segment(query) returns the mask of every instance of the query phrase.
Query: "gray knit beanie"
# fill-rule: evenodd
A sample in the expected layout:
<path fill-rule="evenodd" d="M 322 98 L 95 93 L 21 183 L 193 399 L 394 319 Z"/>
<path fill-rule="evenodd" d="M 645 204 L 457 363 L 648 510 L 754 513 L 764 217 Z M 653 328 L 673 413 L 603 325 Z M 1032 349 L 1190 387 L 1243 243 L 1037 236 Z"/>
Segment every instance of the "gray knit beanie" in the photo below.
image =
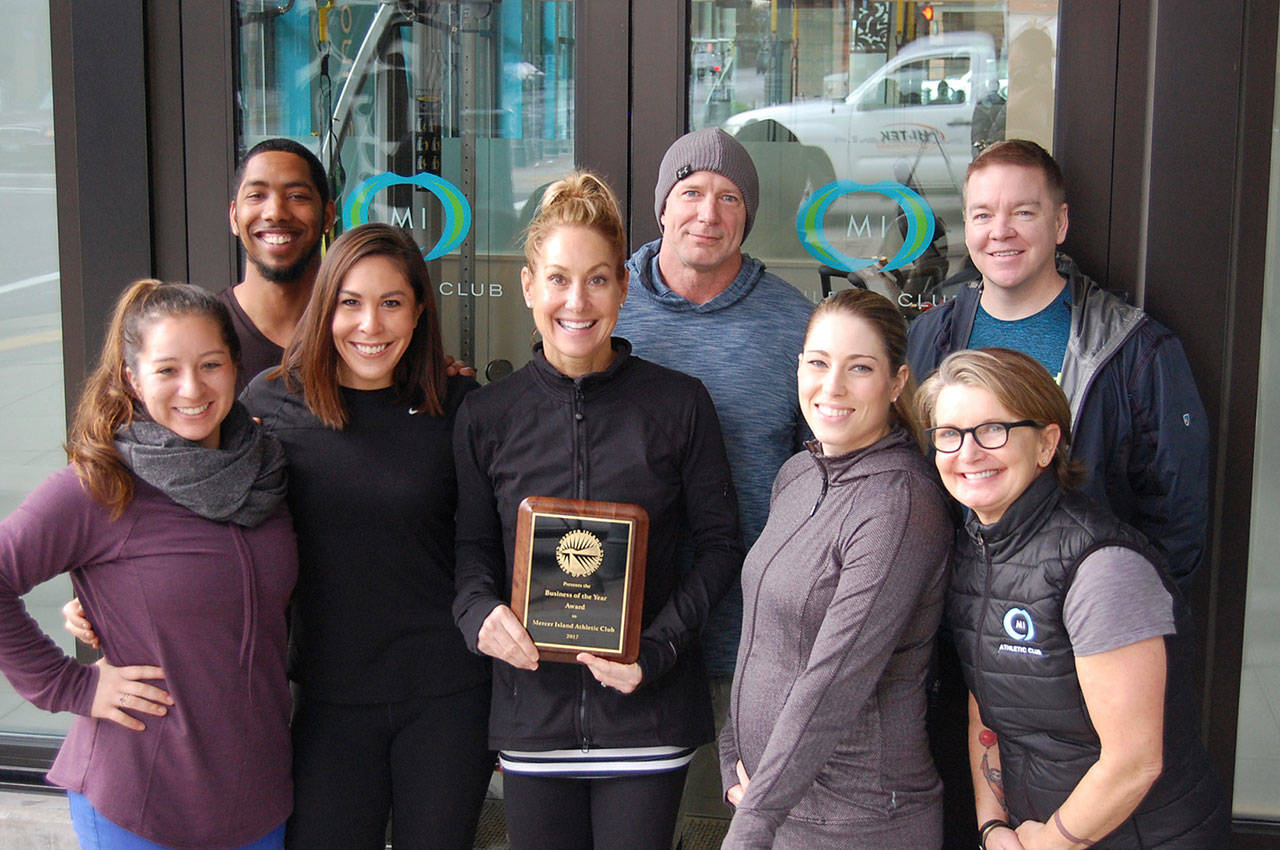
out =
<path fill-rule="evenodd" d="M 660 223 L 666 200 L 675 184 L 698 171 L 710 171 L 721 175 L 734 183 L 742 195 L 747 214 L 743 235 L 744 242 L 751 231 L 759 201 L 759 188 L 757 171 L 747 151 L 740 142 L 720 128 L 706 128 L 685 135 L 673 142 L 666 152 L 661 163 L 655 188 L 655 215 Z"/>

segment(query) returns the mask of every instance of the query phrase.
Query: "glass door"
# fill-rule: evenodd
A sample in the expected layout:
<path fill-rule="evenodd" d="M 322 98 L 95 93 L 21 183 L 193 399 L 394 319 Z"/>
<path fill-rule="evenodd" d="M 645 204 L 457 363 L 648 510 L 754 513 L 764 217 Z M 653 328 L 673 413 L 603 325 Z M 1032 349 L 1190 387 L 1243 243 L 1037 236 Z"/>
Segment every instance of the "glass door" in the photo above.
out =
<path fill-rule="evenodd" d="M 1280 108 L 1273 112 L 1273 127 L 1266 254 L 1261 311 L 1261 333 L 1247 586 L 1244 608 L 1244 639 L 1238 710 L 1233 810 L 1235 818 L 1280 823 L 1280 619 L 1276 615 L 1280 607 L 1280 512 L 1280 446 L 1274 438 L 1273 425 L 1280 425 L 1280 349 L 1276 346 L 1280 327 L 1280 131 Z M 1280 65 L 1277 61 L 1277 79 L 1280 83 Z"/>
<path fill-rule="evenodd" d="M 1008 137 L 1030 138 L 1052 150 L 1058 3 L 1054 0 L 949 0 L 937 3 L 851 0 L 738 2 L 731 0 L 693 0 L 689 15 L 688 128 L 720 126 L 745 143 L 761 176 L 761 211 L 744 249 L 817 301 L 824 281 L 837 288 L 856 281 L 892 298 L 911 315 L 953 295 L 944 281 L 966 265 L 960 192 L 968 162 L 987 144 Z"/>
<path fill-rule="evenodd" d="M 383 221 L 408 228 L 422 249 L 438 292 L 446 351 L 476 365 L 483 378 L 497 378 L 528 360 L 533 324 L 519 292 L 520 236 L 546 185 L 572 168 L 575 160 L 575 6 L 567 0 L 387 3 L 370 0 L 315 4 L 241 0 L 237 95 L 239 152 L 266 137 L 290 136 L 319 153 L 334 182 L 339 231 L 366 221 Z"/>
<path fill-rule="evenodd" d="M 9 515 L 44 478 L 67 463 L 61 444 L 66 432 L 61 308 L 54 151 L 49 4 L 38 0 L 17 0 L 6 9 L 6 26 L 0 33 L 0 221 L 0 254 L 6 261 L 0 272 L 0 438 L 0 519 Z M 67 730 L 71 716 L 43 711 L 26 702 L 0 678 L 0 735 L 7 744 L 37 743 Z M 63 576 L 36 587 L 22 600 L 30 613 L 67 654 L 75 655 L 75 641 L 62 629 L 60 607 L 73 593 L 69 579 Z M 2 758 L 7 766 L 15 763 L 15 750 L 9 749 Z"/>

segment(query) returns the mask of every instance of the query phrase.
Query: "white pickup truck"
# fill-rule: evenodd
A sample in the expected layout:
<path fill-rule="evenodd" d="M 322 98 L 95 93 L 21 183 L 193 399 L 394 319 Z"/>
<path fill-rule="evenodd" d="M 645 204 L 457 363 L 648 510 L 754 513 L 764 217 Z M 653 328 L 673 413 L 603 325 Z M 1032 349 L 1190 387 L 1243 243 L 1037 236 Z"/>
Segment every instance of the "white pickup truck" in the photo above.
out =
<path fill-rule="evenodd" d="M 958 32 L 913 40 L 841 100 L 809 100 L 750 110 L 732 116 L 722 126 L 733 135 L 754 122 L 771 121 L 790 131 L 802 144 L 820 147 L 828 154 L 836 177 L 869 184 L 901 174 L 904 161 L 918 188 L 958 194 L 965 168 L 974 155 L 973 142 L 1003 137 L 1003 103 L 1007 84 L 990 35 L 979 32 Z M 994 119 L 1000 121 L 997 128 L 985 126 Z"/>

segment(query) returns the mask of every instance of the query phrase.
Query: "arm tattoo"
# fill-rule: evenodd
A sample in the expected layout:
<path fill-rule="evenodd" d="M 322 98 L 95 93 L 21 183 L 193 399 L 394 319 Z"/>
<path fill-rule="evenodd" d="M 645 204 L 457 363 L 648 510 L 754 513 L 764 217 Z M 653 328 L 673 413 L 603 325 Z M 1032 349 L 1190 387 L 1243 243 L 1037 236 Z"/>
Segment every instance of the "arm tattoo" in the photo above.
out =
<path fill-rule="evenodd" d="M 982 774 L 1004 813 L 1008 815 L 1008 809 L 1003 788 L 1001 769 L 991 763 L 991 749 L 997 745 L 997 736 L 991 730 L 984 728 L 979 733 L 979 743 L 983 746 L 984 750 L 980 768 Z"/>

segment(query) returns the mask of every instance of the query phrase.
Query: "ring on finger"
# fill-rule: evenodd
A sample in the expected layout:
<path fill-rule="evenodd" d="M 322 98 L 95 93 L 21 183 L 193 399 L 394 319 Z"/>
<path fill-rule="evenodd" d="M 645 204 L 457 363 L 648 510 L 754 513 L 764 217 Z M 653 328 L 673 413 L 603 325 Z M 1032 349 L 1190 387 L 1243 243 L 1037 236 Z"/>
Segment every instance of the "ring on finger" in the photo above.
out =
<path fill-rule="evenodd" d="M 122 694 L 123 695 L 120 695 L 118 702 L 122 707 L 125 703 L 126 695 Z"/>

